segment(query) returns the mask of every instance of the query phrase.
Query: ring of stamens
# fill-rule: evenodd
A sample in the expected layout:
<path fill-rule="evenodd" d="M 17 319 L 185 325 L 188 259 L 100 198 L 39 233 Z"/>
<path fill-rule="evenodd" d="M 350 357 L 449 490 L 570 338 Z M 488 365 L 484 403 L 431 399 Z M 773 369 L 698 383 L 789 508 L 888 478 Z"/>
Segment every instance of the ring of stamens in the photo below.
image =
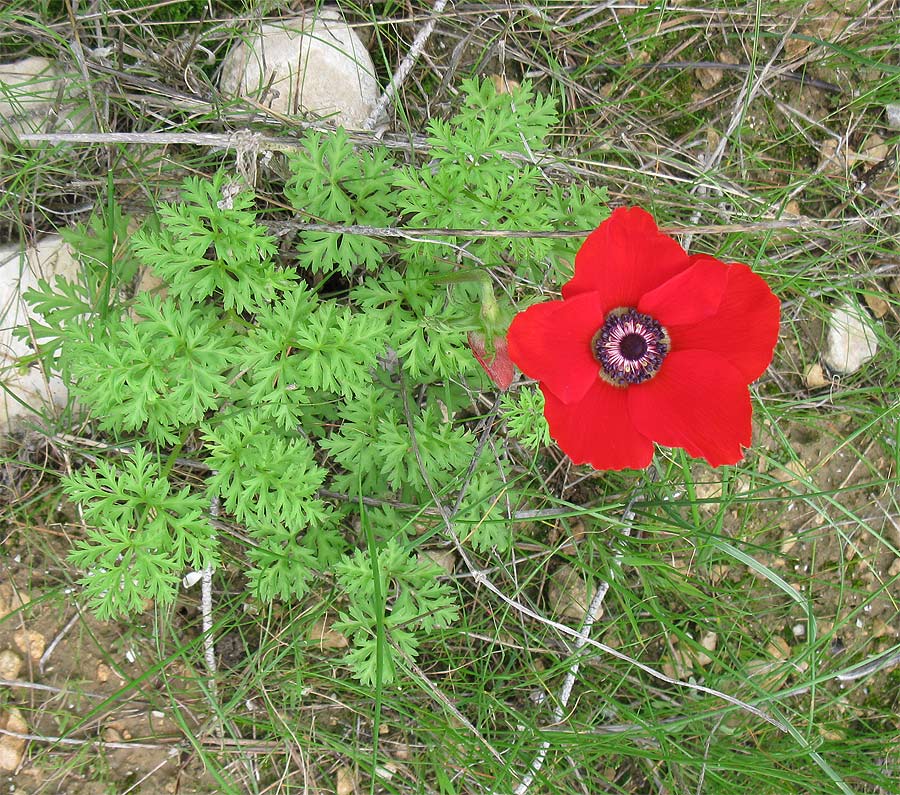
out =
<path fill-rule="evenodd" d="M 657 374 L 670 347 L 670 340 L 666 329 L 652 317 L 639 312 L 635 308 L 622 307 L 611 311 L 592 340 L 592 353 L 601 366 L 600 377 L 612 385 L 621 387 L 643 383 Z"/>

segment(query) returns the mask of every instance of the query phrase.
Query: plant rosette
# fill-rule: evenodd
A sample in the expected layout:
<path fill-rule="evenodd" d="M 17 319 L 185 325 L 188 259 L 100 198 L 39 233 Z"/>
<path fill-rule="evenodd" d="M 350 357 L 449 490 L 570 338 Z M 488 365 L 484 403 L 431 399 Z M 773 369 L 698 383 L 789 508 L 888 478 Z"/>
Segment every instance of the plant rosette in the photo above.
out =
<path fill-rule="evenodd" d="M 771 361 L 779 330 L 780 303 L 765 281 L 744 264 L 727 264 L 707 254 L 688 255 L 674 239 L 661 233 L 652 217 L 640 207 L 618 209 L 587 238 L 576 256 L 574 277 L 562 287 L 562 299 L 535 304 L 514 317 L 507 336 L 510 359 L 528 376 L 537 380 L 545 398 L 545 415 L 553 438 L 575 464 L 588 463 L 598 469 L 644 468 L 651 463 L 655 443 L 680 448 L 714 466 L 738 463 L 751 440 L 751 404 L 748 386 L 763 373 Z"/>

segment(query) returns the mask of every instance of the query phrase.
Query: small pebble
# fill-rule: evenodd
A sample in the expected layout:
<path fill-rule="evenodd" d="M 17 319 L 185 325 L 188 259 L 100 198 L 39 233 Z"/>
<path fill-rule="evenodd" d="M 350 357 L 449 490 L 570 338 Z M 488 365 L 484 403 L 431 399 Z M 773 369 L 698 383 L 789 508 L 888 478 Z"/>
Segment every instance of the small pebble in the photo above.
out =
<path fill-rule="evenodd" d="M 876 318 L 881 319 L 888 313 L 890 306 L 888 302 L 880 295 L 867 293 L 865 296 L 866 303 Z"/>
<path fill-rule="evenodd" d="M 827 338 L 827 349 L 823 357 L 826 365 L 834 372 L 844 374 L 851 374 L 857 371 L 866 363 L 874 357 L 878 349 L 878 339 L 872 323 L 865 312 L 858 304 L 846 302 L 833 310 L 829 320 Z"/>
<path fill-rule="evenodd" d="M 812 363 L 807 369 L 804 375 L 804 380 L 808 389 L 819 389 L 830 385 L 832 381 L 826 377 L 822 364 L 816 363 Z"/>
<path fill-rule="evenodd" d="M 11 650 L 6 649 L 0 652 L 0 678 L 8 680 L 16 680 L 22 670 L 24 663 L 21 657 Z"/>
<path fill-rule="evenodd" d="M 14 772 L 19 766 L 24 755 L 26 739 L 5 734 L 0 736 L 0 770 Z M 18 734 L 28 734 L 28 726 L 20 710 L 13 706 L 0 713 L 0 729 Z"/>
<path fill-rule="evenodd" d="M 900 130 L 900 102 L 896 103 L 888 103 L 885 107 L 887 126 L 891 128 L 891 129 Z"/>
<path fill-rule="evenodd" d="M 22 590 L 14 587 L 11 582 L 0 583 L 0 618 L 4 618 L 10 613 L 19 609 L 30 602 L 30 596 Z M 0 258 L 2 258 L 2 252 L 0 252 Z"/>
<path fill-rule="evenodd" d="M 121 743 L 124 739 L 121 733 L 116 728 L 108 727 L 102 731 L 102 739 L 108 743 Z"/>
<path fill-rule="evenodd" d="M 588 587 L 584 579 L 576 569 L 566 563 L 556 570 L 550 577 L 549 591 L 548 595 L 552 611 L 556 616 L 580 620 L 584 618 L 590 600 L 588 594 Z"/>
<path fill-rule="evenodd" d="M 310 642 L 315 644 L 321 649 L 341 649 L 346 648 L 349 644 L 347 637 L 343 634 L 333 629 L 331 622 L 327 622 L 324 618 L 315 622 L 309 631 L 308 638 Z"/>
<path fill-rule="evenodd" d="M 34 630 L 20 629 L 13 634 L 13 639 L 17 648 L 25 654 L 29 655 L 33 661 L 38 661 L 42 656 L 46 647 L 46 640 L 43 634 Z"/>
<path fill-rule="evenodd" d="M 350 795 L 355 792 L 357 783 L 355 774 L 351 768 L 347 766 L 342 766 L 337 769 L 335 785 L 335 789 L 336 795 Z"/>

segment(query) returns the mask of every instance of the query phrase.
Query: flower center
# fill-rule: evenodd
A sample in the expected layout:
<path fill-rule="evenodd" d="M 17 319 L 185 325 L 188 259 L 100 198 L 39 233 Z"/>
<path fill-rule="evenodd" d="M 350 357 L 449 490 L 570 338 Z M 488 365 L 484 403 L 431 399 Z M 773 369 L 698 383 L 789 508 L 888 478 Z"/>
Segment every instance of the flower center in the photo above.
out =
<path fill-rule="evenodd" d="M 623 387 L 628 385 L 639 384 L 650 379 L 658 372 L 669 349 L 670 339 L 664 327 L 655 319 L 632 308 L 623 307 L 612 310 L 592 340 L 592 349 L 594 356 L 601 365 L 600 377 L 612 385 Z"/>

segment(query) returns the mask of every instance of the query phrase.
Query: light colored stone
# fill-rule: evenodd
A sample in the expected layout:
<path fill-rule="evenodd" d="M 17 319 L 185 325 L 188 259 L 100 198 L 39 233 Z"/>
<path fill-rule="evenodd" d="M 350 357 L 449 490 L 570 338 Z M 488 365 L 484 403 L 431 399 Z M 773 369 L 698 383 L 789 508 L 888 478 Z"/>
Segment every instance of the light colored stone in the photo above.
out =
<path fill-rule="evenodd" d="M 773 658 L 777 660 L 785 660 L 789 659 L 791 652 L 788 642 L 781 636 L 773 636 L 771 640 L 767 643 L 766 648 L 767 653 Z"/>
<path fill-rule="evenodd" d="M 46 132 L 52 130 L 69 132 L 83 128 L 88 124 L 90 114 L 86 104 L 77 102 L 72 88 L 78 82 L 62 74 L 55 63 L 44 57 L 31 57 L 12 63 L 0 65 L 0 140 L 14 140 L 23 134 Z"/>
<path fill-rule="evenodd" d="M 566 564 L 556 570 L 550 577 L 549 592 L 550 606 L 555 615 L 580 620 L 584 619 L 586 611 L 590 601 L 587 584 L 581 574 L 570 565 Z"/>
<path fill-rule="evenodd" d="M 14 586 L 12 582 L 9 581 L 0 583 L 0 619 L 21 608 L 31 601 L 30 595 L 21 589 Z"/>
<path fill-rule="evenodd" d="M 68 245 L 58 236 L 49 236 L 23 251 L 19 246 L 0 248 L 0 378 L 4 392 L 0 398 L 0 434 L 12 433 L 29 420 L 34 421 L 39 413 L 49 405 L 64 406 L 67 401 L 67 389 L 59 377 L 48 375 L 37 363 L 24 369 L 19 365 L 19 358 L 33 353 L 33 348 L 22 340 L 13 338 L 12 331 L 17 326 L 27 325 L 35 317 L 21 296 L 26 290 L 36 287 L 40 277 L 53 283 L 56 276 L 63 276 L 70 280 L 77 280 L 80 267 Z"/>
<path fill-rule="evenodd" d="M 697 78 L 704 90 L 709 90 L 715 87 L 723 78 L 724 74 L 722 69 L 718 68 L 705 67 L 701 67 L 694 70 Z"/>
<path fill-rule="evenodd" d="M 784 211 L 784 215 L 792 217 L 799 217 L 802 215 L 802 211 L 799 202 L 795 200 L 790 200 L 785 206 Z"/>
<path fill-rule="evenodd" d="M 803 378 L 808 389 L 818 389 L 831 385 L 831 380 L 827 377 L 821 364 L 817 363 L 812 363 L 806 370 Z"/>
<path fill-rule="evenodd" d="M 679 680 L 687 678 L 693 671 L 693 662 L 689 656 L 682 650 L 676 646 L 672 650 L 670 656 L 664 658 L 661 668 L 664 674 L 670 678 Z"/>
<path fill-rule="evenodd" d="M 704 90 L 710 90 L 720 83 L 724 76 L 724 69 L 720 67 L 702 67 L 695 69 L 695 74 Z M 731 52 L 723 51 L 718 54 L 717 59 L 721 64 L 737 64 L 739 61 Z"/>
<path fill-rule="evenodd" d="M 97 682 L 103 684 L 109 681 L 112 674 L 112 669 L 106 664 L 101 662 L 97 665 L 95 677 Z"/>
<path fill-rule="evenodd" d="M 392 762 L 385 763 L 387 764 L 376 767 L 374 772 L 376 777 L 389 782 L 399 770 L 399 766 Z"/>
<path fill-rule="evenodd" d="M 506 76 L 498 74 L 491 75 L 491 80 L 497 94 L 508 94 L 520 87 L 519 82 L 507 78 Z"/>
<path fill-rule="evenodd" d="M 13 640 L 17 648 L 23 653 L 30 656 L 32 660 L 37 661 L 41 658 L 46 647 L 46 639 L 42 633 L 34 630 L 20 629 L 13 634 Z"/>
<path fill-rule="evenodd" d="M 324 618 L 315 622 L 311 628 L 308 637 L 311 642 L 316 644 L 322 649 L 341 649 L 345 648 L 349 645 L 347 637 L 343 634 L 333 629 L 330 623 Z"/>
<path fill-rule="evenodd" d="M 889 153 L 890 149 L 882 137 L 876 134 L 872 134 L 866 140 L 860 152 L 859 159 L 871 165 L 875 165 L 885 160 Z"/>
<path fill-rule="evenodd" d="M 797 535 L 792 534 L 788 534 L 782 541 L 780 548 L 781 554 L 784 556 L 790 555 L 798 545 L 799 539 Z"/>
<path fill-rule="evenodd" d="M 712 500 L 717 500 L 722 497 L 724 484 L 720 481 L 701 481 L 694 484 L 695 494 L 696 498 L 703 501 Z"/>
<path fill-rule="evenodd" d="M 708 654 L 715 651 L 717 646 L 717 633 L 709 631 L 704 633 L 700 639 L 700 646 L 707 651 L 703 652 L 698 652 L 696 656 L 697 663 L 701 666 L 705 666 L 711 663 L 713 658 Z"/>
<path fill-rule="evenodd" d="M 890 103 L 885 106 L 885 110 L 887 125 L 890 129 L 900 130 L 900 102 L 895 103 Z"/>
<path fill-rule="evenodd" d="M 11 772 L 18 768 L 23 758 L 25 747 L 27 741 L 23 738 L 2 734 L 0 738 L 0 770 Z M 0 713 L 0 729 L 18 734 L 28 734 L 28 726 L 20 710 L 13 706 Z"/>
<path fill-rule="evenodd" d="M 420 559 L 434 564 L 438 566 L 448 575 L 452 575 L 455 571 L 457 560 L 457 553 L 451 549 L 442 550 L 438 549 L 430 549 L 419 555 Z"/>
<path fill-rule="evenodd" d="M 877 354 L 878 345 L 877 336 L 871 321 L 865 312 L 857 303 L 845 302 L 834 309 L 829 320 L 827 338 L 827 348 L 824 354 L 824 362 L 833 372 L 843 374 L 853 374 Z"/>
<path fill-rule="evenodd" d="M 21 657 L 11 650 L 5 649 L 0 652 L 0 679 L 11 680 L 16 680 L 21 672 L 24 662 Z"/>
<path fill-rule="evenodd" d="M 852 169 L 857 162 L 859 156 L 857 152 L 843 141 L 839 141 L 833 138 L 828 138 L 821 143 L 819 151 L 819 162 L 817 168 L 824 174 L 837 176 L 844 175 Z"/>
<path fill-rule="evenodd" d="M 327 118 L 346 128 L 360 128 L 377 101 L 379 92 L 372 59 L 359 37 L 334 9 L 322 9 L 318 13 L 284 19 L 276 24 L 263 24 L 255 32 L 249 33 L 227 54 L 222 64 L 219 84 L 221 91 L 227 95 L 248 98 L 279 114 L 288 115 L 307 113 Z"/>
<path fill-rule="evenodd" d="M 0 138 L 14 138 L 23 132 L 37 132 L 41 129 L 46 116 L 59 91 L 61 78 L 53 62 L 43 57 L 32 57 L 13 63 L 0 65 Z"/>
<path fill-rule="evenodd" d="M 809 476 L 808 470 L 800 460 L 796 459 L 792 459 L 785 464 L 782 468 L 772 473 L 773 477 L 783 483 L 790 484 L 800 484 L 807 480 Z"/>
<path fill-rule="evenodd" d="M 121 743 L 124 739 L 120 731 L 112 726 L 105 727 L 101 734 L 103 741 L 107 743 Z"/>
<path fill-rule="evenodd" d="M 335 789 L 336 795 L 350 795 L 356 791 L 357 785 L 356 775 L 350 767 L 341 765 L 336 771 Z"/>
<path fill-rule="evenodd" d="M 875 317 L 879 319 L 883 318 L 888 312 L 890 309 L 890 304 L 879 294 L 866 293 L 865 300 L 867 305 Z"/>

